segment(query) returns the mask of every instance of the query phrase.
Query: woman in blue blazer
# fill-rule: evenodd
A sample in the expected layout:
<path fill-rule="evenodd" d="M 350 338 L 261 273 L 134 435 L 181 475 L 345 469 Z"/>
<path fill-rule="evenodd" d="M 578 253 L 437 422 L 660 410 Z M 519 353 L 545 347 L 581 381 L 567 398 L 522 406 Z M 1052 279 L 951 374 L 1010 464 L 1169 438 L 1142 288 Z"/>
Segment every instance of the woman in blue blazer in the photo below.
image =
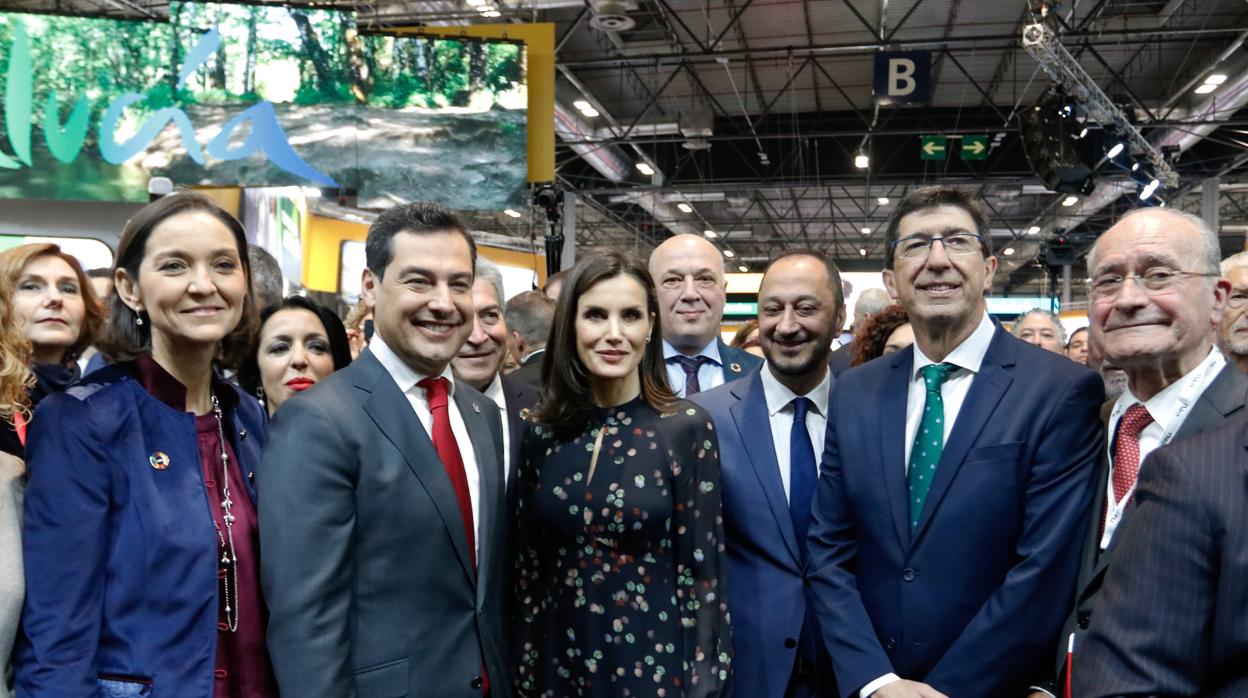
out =
<path fill-rule="evenodd" d="M 277 694 L 264 642 L 265 612 L 258 585 L 258 543 L 252 478 L 264 440 L 265 416 L 256 401 L 219 377 L 213 366 L 237 360 L 249 345 L 255 322 L 245 235 L 237 220 L 202 195 L 181 191 L 148 205 L 129 221 L 118 247 L 110 318 L 103 345 L 117 362 L 40 405 L 27 437 L 28 480 L 23 549 L 28 588 L 16 663 L 17 693 L 30 697 L 261 698 Z"/>

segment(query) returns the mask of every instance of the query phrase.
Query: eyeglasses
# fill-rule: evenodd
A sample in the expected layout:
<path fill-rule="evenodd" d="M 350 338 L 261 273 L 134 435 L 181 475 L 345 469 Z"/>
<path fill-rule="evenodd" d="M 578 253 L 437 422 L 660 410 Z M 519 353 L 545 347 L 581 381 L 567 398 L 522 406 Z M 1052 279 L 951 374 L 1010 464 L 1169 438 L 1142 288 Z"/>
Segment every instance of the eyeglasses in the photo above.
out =
<path fill-rule="evenodd" d="M 934 242 L 940 241 L 947 255 L 956 256 L 970 255 L 983 249 L 984 243 L 982 236 L 969 233 L 957 233 L 939 237 L 934 237 L 926 235 L 914 235 L 896 240 L 891 243 L 896 257 L 904 259 L 915 259 L 924 258 L 929 254 Z"/>
<path fill-rule="evenodd" d="M 1248 303 L 1248 291 L 1236 289 L 1228 296 L 1226 304 L 1228 308 L 1237 310 L 1244 306 L 1246 301 Z"/>
<path fill-rule="evenodd" d="M 1141 274 L 1102 274 L 1092 279 L 1088 286 L 1088 297 L 1093 300 L 1104 300 L 1116 297 L 1124 287 L 1127 279 L 1133 279 L 1143 289 L 1150 293 L 1160 292 L 1173 287 L 1181 281 L 1190 277 L 1215 277 L 1219 274 L 1204 272 L 1193 272 L 1163 268 L 1152 268 Z"/>

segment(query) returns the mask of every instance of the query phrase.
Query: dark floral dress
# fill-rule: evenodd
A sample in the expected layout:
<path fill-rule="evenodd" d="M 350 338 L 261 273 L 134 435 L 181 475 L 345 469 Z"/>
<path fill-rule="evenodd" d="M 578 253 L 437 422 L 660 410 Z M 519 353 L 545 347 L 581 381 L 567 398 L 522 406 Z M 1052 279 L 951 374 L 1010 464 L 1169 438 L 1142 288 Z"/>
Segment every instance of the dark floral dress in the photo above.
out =
<path fill-rule="evenodd" d="M 640 397 L 624 405 L 598 410 L 586 431 L 573 439 L 557 440 L 549 429 L 530 423 L 525 434 L 518 471 L 513 629 L 518 695 L 562 698 L 570 696 L 643 697 L 720 696 L 728 680 L 731 645 L 724 584 L 725 566 L 717 438 L 707 412 L 691 403 L 679 400 L 673 414 L 660 414 Z M 589 473 L 596 438 L 606 428 L 591 482 Z"/>

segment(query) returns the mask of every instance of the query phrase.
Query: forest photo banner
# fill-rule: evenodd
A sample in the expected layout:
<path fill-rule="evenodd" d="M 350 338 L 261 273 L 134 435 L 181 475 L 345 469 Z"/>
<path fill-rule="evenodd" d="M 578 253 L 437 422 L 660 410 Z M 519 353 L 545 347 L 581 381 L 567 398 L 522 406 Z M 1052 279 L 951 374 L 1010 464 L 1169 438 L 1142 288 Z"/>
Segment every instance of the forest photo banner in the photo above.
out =
<path fill-rule="evenodd" d="M 130 201 L 145 201 L 148 178 L 167 175 L 177 184 L 233 186 L 305 185 L 354 190 L 361 206 L 379 208 L 419 199 L 463 209 L 494 210 L 524 206 L 527 168 L 524 48 L 517 42 L 358 33 L 351 13 L 320 9 L 173 2 L 168 24 L 0 12 L 0 76 L 5 117 L 0 121 L 0 197 Z"/>

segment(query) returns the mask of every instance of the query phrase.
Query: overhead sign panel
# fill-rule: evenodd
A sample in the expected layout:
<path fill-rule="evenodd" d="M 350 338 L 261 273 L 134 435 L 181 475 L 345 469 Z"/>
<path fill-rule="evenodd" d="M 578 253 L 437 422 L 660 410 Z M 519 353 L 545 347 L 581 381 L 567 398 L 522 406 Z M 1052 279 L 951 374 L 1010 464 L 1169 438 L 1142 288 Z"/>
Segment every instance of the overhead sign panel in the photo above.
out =
<path fill-rule="evenodd" d="M 989 149 L 987 135 L 964 135 L 961 139 L 961 147 L 960 149 L 961 159 L 965 161 L 986 159 Z"/>
<path fill-rule="evenodd" d="M 931 51 L 882 51 L 875 54 L 874 75 L 874 97 L 877 104 L 884 105 L 916 105 L 929 103 L 931 99 Z"/>
<path fill-rule="evenodd" d="M 947 156 L 947 137 L 943 136 L 920 136 L 920 157 L 924 160 L 945 160 Z"/>

